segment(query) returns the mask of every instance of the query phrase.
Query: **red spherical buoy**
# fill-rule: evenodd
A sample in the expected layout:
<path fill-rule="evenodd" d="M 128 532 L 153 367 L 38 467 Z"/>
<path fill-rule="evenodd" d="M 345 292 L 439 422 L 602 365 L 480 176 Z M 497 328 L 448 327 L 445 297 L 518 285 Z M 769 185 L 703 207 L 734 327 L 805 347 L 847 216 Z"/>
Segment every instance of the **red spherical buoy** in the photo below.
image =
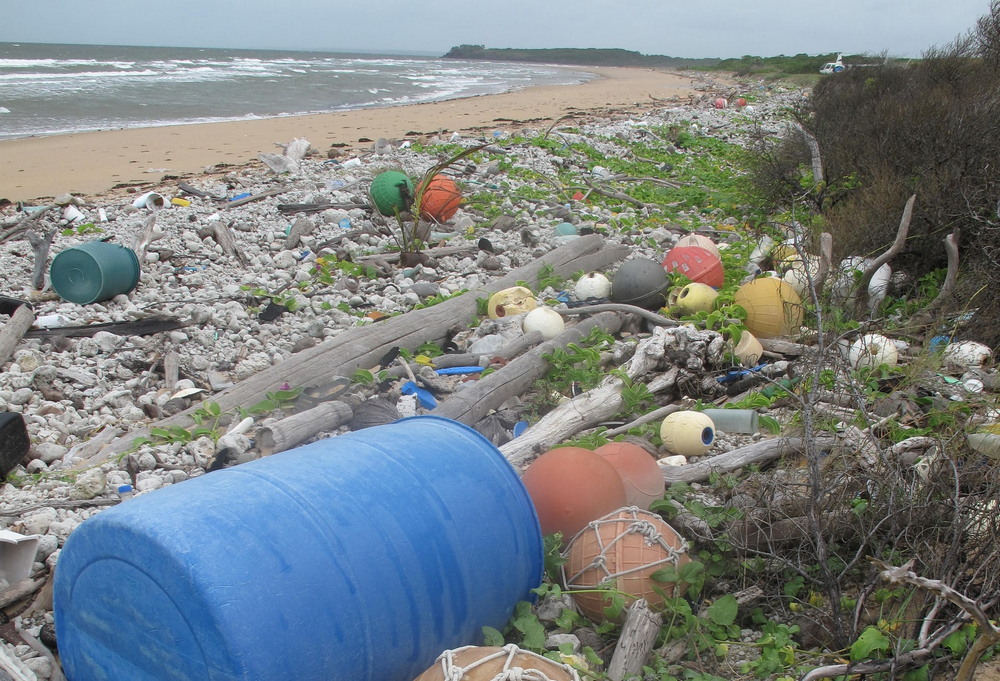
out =
<path fill-rule="evenodd" d="M 714 100 L 714 108 L 719 109 L 723 109 L 727 108 L 727 104 L 728 104 L 726 99 L 721 97 Z"/>
<path fill-rule="evenodd" d="M 625 488 L 620 476 L 612 463 L 593 451 L 578 447 L 562 447 L 545 452 L 529 465 L 522 475 L 522 480 L 535 507 L 544 536 L 560 531 L 566 541 L 592 522 L 618 508 L 625 506 L 626 500 Z"/>
<path fill-rule="evenodd" d="M 686 276 L 690 281 L 703 283 L 716 288 L 723 286 L 725 274 L 720 258 L 701 246 L 677 246 L 667 252 L 662 264 L 667 273 L 676 271 Z"/>
<path fill-rule="evenodd" d="M 461 192 L 456 183 L 445 175 L 437 174 L 429 180 L 420 199 L 420 217 L 425 220 L 442 223 L 452 218 L 459 208 L 461 201 Z"/>

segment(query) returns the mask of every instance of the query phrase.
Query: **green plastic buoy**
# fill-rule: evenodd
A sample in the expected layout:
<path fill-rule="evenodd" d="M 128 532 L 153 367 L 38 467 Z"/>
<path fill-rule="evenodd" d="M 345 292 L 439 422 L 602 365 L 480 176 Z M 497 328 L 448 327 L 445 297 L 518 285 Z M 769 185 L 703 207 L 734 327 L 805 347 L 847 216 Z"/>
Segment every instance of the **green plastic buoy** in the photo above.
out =
<path fill-rule="evenodd" d="M 382 215 L 392 216 L 407 209 L 407 197 L 412 197 L 414 193 L 414 186 L 411 180 L 403 173 L 396 171 L 386 171 L 376 176 L 372 181 L 369 192 L 377 208 Z"/>

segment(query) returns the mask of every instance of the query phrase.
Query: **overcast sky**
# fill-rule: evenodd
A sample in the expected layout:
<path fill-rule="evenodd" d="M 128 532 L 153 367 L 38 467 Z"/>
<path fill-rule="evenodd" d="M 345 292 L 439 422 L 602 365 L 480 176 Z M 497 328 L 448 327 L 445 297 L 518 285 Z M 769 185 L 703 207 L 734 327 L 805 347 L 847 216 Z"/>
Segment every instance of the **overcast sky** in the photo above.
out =
<path fill-rule="evenodd" d="M 352 51 L 385 51 L 442 54 L 458 43 L 483 44 L 489 47 L 617 47 L 652 54 L 686 57 L 724 57 L 843 53 L 917 57 L 930 47 L 944 47 L 973 28 L 977 19 L 989 12 L 989 0 L 683 0 L 507 0 L 503 2 L 474 2 L 467 0 L 174 0 L 153 3 L 119 0 L 1 0 L 0 42 L 32 42 Z"/>

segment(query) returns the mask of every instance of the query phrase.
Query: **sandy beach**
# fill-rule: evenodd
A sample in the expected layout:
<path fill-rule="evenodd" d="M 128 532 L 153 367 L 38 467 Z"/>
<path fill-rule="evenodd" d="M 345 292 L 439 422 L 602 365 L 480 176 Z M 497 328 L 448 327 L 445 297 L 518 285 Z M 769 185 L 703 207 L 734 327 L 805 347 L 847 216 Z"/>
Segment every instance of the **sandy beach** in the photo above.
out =
<path fill-rule="evenodd" d="M 564 116 L 630 115 L 671 100 L 683 104 L 704 92 L 706 78 L 669 71 L 632 68 L 573 68 L 594 72 L 599 77 L 580 85 L 535 87 L 514 92 L 431 103 L 326 114 L 234 122 L 113 130 L 57 136 L 25 138 L 0 142 L 0 153 L 5 161 L 0 168 L 0 197 L 12 201 L 35 202 L 67 192 L 85 196 L 98 196 L 116 188 L 153 189 L 163 184 L 165 178 L 182 178 L 256 162 L 259 153 L 280 151 L 280 145 L 302 137 L 324 154 L 333 145 L 347 145 L 347 149 L 366 150 L 378 138 L 395 139 L 455 131 L 470 132 L 544 126 Z"/>

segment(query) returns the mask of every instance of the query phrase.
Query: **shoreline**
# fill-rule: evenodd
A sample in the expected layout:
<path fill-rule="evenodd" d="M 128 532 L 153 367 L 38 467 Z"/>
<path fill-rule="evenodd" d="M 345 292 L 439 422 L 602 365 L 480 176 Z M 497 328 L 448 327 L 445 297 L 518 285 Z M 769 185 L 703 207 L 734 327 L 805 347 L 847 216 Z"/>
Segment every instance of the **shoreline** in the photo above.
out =
<path fill-rule="evenodd" d="M 709 81 L 722 82 L 725 77 L 684 74 L 678 71 L 629 67 L 573 67 L 598 76 L 580 84 L 535 86 L 505 93 L 481 95 L 416 104 L 254 120 L 121 129 L 13 139 L 0 141 L 0 152 L 6 161 L 0 169 L 0 198 L 28 203 L 67 193 L 83 196 L 98 196 L 118 190 L 149 191 L 175 180 L 205 174 L 216 174 L 257 162 L 260 153 L 280 152 L 281 145 L 303 137 L 322 155 L 335 146 L 345 151 L 368 149 L 375 139 L 411 139 L 443 133 L 517 129 L 549 124 L 568 116 L 586 118 L 633 114 L 671 102 L 684 103 L 712 88 Z"/>

